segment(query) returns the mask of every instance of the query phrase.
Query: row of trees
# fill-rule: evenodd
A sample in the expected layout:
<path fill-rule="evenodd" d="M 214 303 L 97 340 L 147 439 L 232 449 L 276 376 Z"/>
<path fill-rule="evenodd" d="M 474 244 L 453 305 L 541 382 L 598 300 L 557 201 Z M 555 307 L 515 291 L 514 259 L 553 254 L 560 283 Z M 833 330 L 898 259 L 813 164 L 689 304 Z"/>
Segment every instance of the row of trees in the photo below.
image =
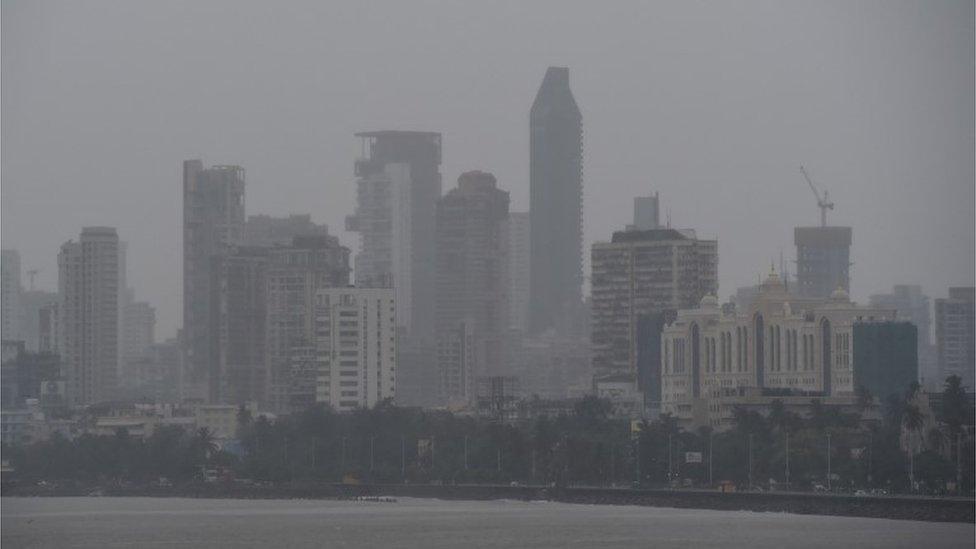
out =
<path fill-rule="evenodd" d="M 832 488 L 877 487 L 895 491 L 941 491 L 960 475 L 964 491 L 973 490 L 973 439 L 965 431 L 969 410 L 958 380 L 948 380 L 939 419 L 945 428 L 921 433 L 924 418 L 915 398 L 917 387 L 885 403 L 883 421 L 863 422 L 860 413 L 844 413 L 812 399 L 803 417 L 775 401 L 768 415 L 737 409 L 733 428 L 716 434 L 706 428 L 693 432 L 682 430 L 671 416 L 636 424 L 612 416 L 609 402 L 591 397 L 578 402 L 573 413 L 512 424 L 454 415 L 449 412 L 399 408 L 388 404 L 343 415 L 321 406 L 271 422 L 263 417 L 255 419 L 242 409 L 238 418 L 239 447 L 219 449 L 209 431 L 186 432 L 176 427 L 162 427 L 143 440 L 121 432 L 109 437 L 84 436 L 72 441 L 57 437 L 23 447 L 5 448 L 19 474 L 31 478 L 121 479 L 146 481 L 163 476 L 176 481 L 191 480 L 205 467 L 226 466 L 240 477 L 274 481 L 307 480 L 336 481 L 349 476 L 373 482 L 536 483 L 663 486 L 676 483 L 704 486 L 730 480 L 741 487 L 779 484 L 801 489 L 821 485 Z M 862 395 L 866 410 L 871 396 Z"/>

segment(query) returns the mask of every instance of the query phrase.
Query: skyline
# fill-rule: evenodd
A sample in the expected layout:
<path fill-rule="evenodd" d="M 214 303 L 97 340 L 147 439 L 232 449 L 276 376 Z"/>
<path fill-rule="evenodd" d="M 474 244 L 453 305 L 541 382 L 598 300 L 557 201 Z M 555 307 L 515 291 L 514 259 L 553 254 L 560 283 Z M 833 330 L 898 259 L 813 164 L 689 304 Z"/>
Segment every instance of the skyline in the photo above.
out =
<path fill-rule="evenodd" d="M 597 21 L 645 31 L 597 36 L 589 28 L 586 9 L 570 8 L 546 45 L 525 46 L 546 22 L 543 5 L 459 13 L 449 5 L 413 12 L 392 5 L 354 10 L 310 6 L 312 17 L 255 4 L 229 11 L 216 38 L 197 33 L 220 13 L 220 5 L 114 6 L 113 22 L 101 23 L 99 6 L 10 4 L 3 17 L 3 246 L 21 251 L 23 269 L 40 268 L 38 288 L 55 289 L 57 248 L 87 225 L 113 225 L 128 244 L 129 279 L 140 297 L 159 308 L 159 339 L 172 336 L 180 322 L 180 169 L 182 160 L 199 157 L 207 164 L 240 164 L 248 173 L 247 215 L 309 213 L 356 253 L 357 238 L 340 229 L 355 205 L 356 132 L 389 129 L 440 131 L 444 136 L 443 176 L 448 189 L 465 170 L 494 172 L 500 188 L 512 193 L 512 211 L 528 210 L 528 112 L 547 65 L 567 66 L 584 121 L 584 274 L 589 274 L 589 247 L 628 223 L 632 197 L 660 192 L 663 218 L 719 241 L 719 299 L 725 299 L 783 257 L 793 259 L 793 226 L 817 226 L 818 211 L 798 168 L 802 163 L 837 204 L 827 223 L 854 227 L 852 294 L 860 302 L 899 283 L 919 283 L 932 299 L 947 294 L 947 287 L 973 284 L 973 214 L 972 49 L 972 5 L 940 3 L 915 14 L 920 3 L 873 3 L 852 14 L 835 4 L 732 8 L 659 4 L 628 19 L 623 4 L 596 12 Z M 386 17 L 398 17 L 403 27 L 390 30 L 392 44 L 403 32 L 418 39 L 395 51 L 371 44 L 349 52 L 349 59 L 329 56 L 330 48 Z M 415 37 L 433 11 L 458 24 L 447 36 Z M 181 43 L 158 27 L 157 22 L 180 23 Z M 492 43 L 493 30 L 510 22 L 511 39 Z M 132 42 L 133 58 L 113 46 L 124 37 Z M 114 66 L 111 90 L 98 63 Z M 261 30 L 277 31 L 275 44 L 263 43 Z M 196 90 L 185 85 L 202 76 L 212 79 Z M 639 51 L 636 65 L 620 61 L 631 50 Z M 459 46 L 449 56 L 437 50 L 445 43 Z M 736 47 L 705 39 L 722 36 Z M 330 34 L 312 24 L 338 26 Z"/>

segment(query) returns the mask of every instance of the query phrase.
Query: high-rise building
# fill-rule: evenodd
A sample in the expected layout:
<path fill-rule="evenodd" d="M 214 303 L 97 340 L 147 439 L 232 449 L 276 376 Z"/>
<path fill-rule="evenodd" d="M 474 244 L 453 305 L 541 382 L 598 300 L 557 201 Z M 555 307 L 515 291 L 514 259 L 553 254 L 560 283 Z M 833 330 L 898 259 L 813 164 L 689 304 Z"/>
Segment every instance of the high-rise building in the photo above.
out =
<path fill-rule="evenodd" d="M 974 316 L 976 316 L 976 289 L 972 287 L 950 287 L 948 298 L 935 299 L 935 321 L 936 345 L 939 371 L 938 382 L 940 386 L 950 375 L 958 375 L 969 392 L 974 391 L 974 367 L 976 367 L 976 343 L 974 339 Z"/>
<path fill-rule="evenodd" d="M 60 354 L 62 333 L 61 328 L 61 308 L 60 299 L 55 302 L 47 304 L 38 311 L 38 351 L 44 353 L 49 353 Z"/>
<path fill-rule="evenodd" d="M 337 237 L 325 235 L 312 236 L 295 236 L 289 246 L 279 246 L 270 250 L 267 272 L 267 368 L 269 376 L 268 407 L 274 414 L 299 410 L 314 402 L 315 386 L 314 369 L 310 366 L 315 339 L 315 295 L 320 288 L 345 287 L 349 285 L 349 249 L 340 245 Z"/>
<path fill-rule="evenodd" d="M 917 326 L 911 322 L 901 321 L 854 322 L 852 335 L 854 388 L 862 387 L 881 402 L 886 402 L 891 395 L 903 396 L 907 388 L 919 379 L 918 344 L 921 340 Z"/>
<path fill-rule="evenodd" d="M 319 289 L 316 294 L 315 305 L 316 340 L 315 347 L 317 368 L 316 383 L 316 401 L 328 404 L 338 411 L 347 411 L 359 408 L 370 408 L 387 399 L 394 399 L 396 392 L 397 360 L 396 316 L 394 290 L 386 288 L 361 288 L 347 287 Z"/>
<path fill-rule="evenodd" d="M 497 188 L 495 177 L 489 173 L 474 171 L 462 174 L 458 179 L 458 187 L 451 190 L 438 201 L 436 221 L 436 325 L 438 338 L 450 337 L 462 322 L 469 326 L 464 332 L 472 335 L 474 364 L 469 364 L 467 378 L 470 382 L 473 367 L 474 376 L 496 375 L 504 363 L 502 340 L 508 328 L 508 245 L 509 193 Z M 453 401 L 473 398 L 472 391 L 467 390 L 462 394 L 448 392 L 447 398 Z M 457 365 L 439 364 L 439 371 L 457 371 Z"/>
<path fill-rule="evenodd" d="M 827 298 L 838 288 L 850 293 L 849 268 L 851 264 L 850 259 L 850 249 L 852 242 L 852 229 L 848 227 L 831 227 L 796 227 L 794 233 L 797 258 L 797 271 L 796 276 L 799 295 L 806 297 Z"/>
<path fill-rule="evenodd" d="M 510 212 L 508 222 L 508 270 L 509 328 L 525 333 L 528 329 L 530 282 L 531 245 L 530 236 L 530 214 L 526 212 Z"/>
<path fill-rule="evenodd" d="M 357 205 L 355 214 L 346 219 L 347 230 L 360 234 L 360 249 L 355 259 L 355 282 L 360 287 L 390 287 L 395 288 L 399 313 L 397 322 L 413 340 L 432 341 L 434 328 L 434 280 L 436 203 L 441 194 L 441 137 L 440 133 L 407 131 L 379 131 L 356 134 L 363 142 L 363 156 L 354 164 L 357 181 Z"/>
<path fill-rule="evenodd" d="M 60 383 L 60 362 L 56 354 L 28 352 L 23 341 L 4 340 L 2 344 L 2 361 L 0 361 L 0 405 L 5 409 L 25 408 L 27 399 L 41 399 L 45 388 L 50 385 L 57 387 Z"/>
<path fill-rule="evenodd" d="M 85 227 L 82 231 L 78 242 L 70 241 L 62 245 L 58 259 L 61 327 L 61 355 L 69 402 L 76 404 L 91 404 L 116 397 L 118 382 L 119 354 L 119 275 L 121 271 L 118 234 L 113 227 Z"/>
<path fill-rule="evenodd" d="M 204 401 L 213 391 L 206 386 L 215 366 L 211 362 L 213 355 L 212 344 L 218 336 L 210 333 L 212 310 L 211 298 L 212 268 L 214 258 L 226 253 L 228 247 L 243 243 L 245 216 L 245 176 L 243 168 L 236 166 L 216 166 L 204 169 L 201 160 L 186 160 L 183 165 L 183 326 L 185 352 L 184 365 L 185 371 L 181 377 L 183 398 Z"/>
<path fill-rule="evenodd" d="M 437 382 L 437 405 L 463 406 L 469 404 L 473 399 L 479 360 L 478 354 L 482 346 L 477 334 L 474 321 L 468 317 L 438 331 L 436 355 L 438 377 Z"/>
<path fill-rule="evenodd" d="M 921 285 L 895 285 L 891 293 L 870 295 L 869 300 L 870 305 L 896 310 L 897 318 L 901 320 L 909 321 L 917 327 L 917 350 L 920 381 L 924 387 L 931 390 L 940 389 L 942 380 L 938 380 L 937 362 L 931 336 L 931 317 L 929 297 L 922 293 Z"/>
<path fill-rule="evenodd" d="M 40 290 L 26 290 L 21 293 L 20 300 L 19 338 L 24 341 L 27 352 L 38 352 L 40 345 L 40 311 L 44 308 L 59 301 L 58 293 Z"/>
<path fill-rule="evenodd" d="M 569 70 L 564 67 L 549 67 L 533 103 L 530 114 L 530 193 L 531 247 L 530 330 L 536 333 L 555 327 L 558 318 L 577 311 L 582 299 L 582 221 L 583 217 L 582 186 L 582 117 L 569 86 Z"/>
<path fill-rule="evenodd" d="M 244 230 L 244 244 L 251 246 L 290 246 L 296 236 L 329 236 L 328 225 L 313 223 L 310 214 L 294 214 L 278 217 L 260 214 L 248 216 Z"/>
<path fill-rule="evenodd" d="M 0 308 L 0 315 L 2 315 L 2 325 L 0 331 L 4 340 L 20 340 L 20 299 L 22 291 L 21 278 L 21 265 L 19 252 L 11 249 L 4 249 L 0 254 Z"/>
<path fill-rule="evenodd" d="M 650 345 L 653 349 L 654 341 L 640 342 L 642 319 L 697 305 L 703 297 L 717 293 L 717 241 L 696 239 L 692 232 L 669 229 L 614 232 L 611 242 L 596 242 L 592 248 L 592 337 L 594 374 L 596 378 L 628 375 L 636 383 L 639 370 L 654 371 L 652 363 L 639 368 L 639 347 Z M 644 334 L 649 337 L 659 334 Z"/>
<path fill-rule="evenodd" d="M 268 381 L 266 357 L 267 276 L 270 248 L 239 246 L 234 251 L 213 256 L 211 270 L 212 275 L 211 292 L 212 321 L 208 331 L 212 337 L 209 379 L 209 402 L 216 404 L 244 404 L 253 401 L 265 406 Z"/>
<path fill-rule="evenodd" d="M 140 376 L 136 370 L 149 356 L 150 351 L 155 342 L 156 311 L 148 302 L 136 301 L 132 298 L 131 288 L 128 293 L 128 298 L 122 307 L 122 331 L 120 345 L 121 353 L 120 376 L 120 387 L 130 394 L 128 390 L 138 385 Z"/>
<path fill-rule="evenodd" d="M 651 196 L 634 198 L 634 205 L 633 224 L 627 227 L 630 230 L 650 230 L 660 228 L 659 215 L 659 201 L 658 192 Z"/>

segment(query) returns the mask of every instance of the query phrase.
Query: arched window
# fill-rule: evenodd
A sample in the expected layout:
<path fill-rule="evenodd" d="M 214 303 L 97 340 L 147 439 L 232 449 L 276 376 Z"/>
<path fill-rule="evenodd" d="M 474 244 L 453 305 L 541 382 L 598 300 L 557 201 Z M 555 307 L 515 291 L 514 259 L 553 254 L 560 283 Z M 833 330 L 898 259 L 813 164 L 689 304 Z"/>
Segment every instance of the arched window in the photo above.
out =
<path fill-rule="evenodd" d="M 796 333 L 795 329 L 790 331 L 791 343 L 791 367 L 793 371 L 798 371 L 798 359 L 797 346 Z"/>
<path fill-rule="evenodd" d="M 711 370 L 713 373 L 717 371 L 716 364 L 717 364 L 716 357 L 716 341 L 714 337 L 710 338 L 710 342 L 711 354 L 710 358 L 711 360 Z"/>
<path fill-rule="evenodd" d="M 663 362 L 665 370 L 665 374 L 670 372 L 670 340 L 665 338 L 664 343 L 664 351 Z"/>
<path fill-rule="evenodd" d="M 742 372 L 749 372 L 749 353 L 748 332 L 748 328 L 743 326 L 742 331 L 742 361 L 743 367 Z"/>
<path fill-rule="evenodd" d="M 742 341 L 742 327 L 736 327 L 736 368 L 738 372 L 742 372 L 742 350 L 743 346 Z"/>
<path fill-rule="evenodd" d="M 786 335 L 786 367 L 788 371 L 793 369 L 790 361 L 791 353 L 791 347 L 790 332 L 787 328 Z"/>
<path fill-rule="evenodd" d="M 803 345 L 803 362 L 802 367 L 805 372 L 808 368 L 808 337 L 805 333 L 802 337 Z"/>

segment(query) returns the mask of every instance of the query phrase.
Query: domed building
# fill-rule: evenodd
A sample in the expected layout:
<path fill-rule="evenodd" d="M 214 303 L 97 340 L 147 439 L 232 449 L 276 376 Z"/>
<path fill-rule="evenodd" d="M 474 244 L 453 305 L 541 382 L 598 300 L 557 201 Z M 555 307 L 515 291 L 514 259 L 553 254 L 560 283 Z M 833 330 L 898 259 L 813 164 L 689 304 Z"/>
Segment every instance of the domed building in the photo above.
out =
<path fill-rule="evenodd" d="M 706 295 L 695 309 L 678 310 L 676 319 L 664 328 L 661 338 L 661 413 L 674 415 L 688 429 L 705 425 L 718 429 L 731 426 L 735 406 L 762 407 L 776 398 L 796 399 L 796 404 L 808 405 L 811 398 L 822 398 L 825 404 L 853 403 L 855 398 L 855 378 L 853 370 L 852 335 L 855 324 L 888 321 L 896 317 L 893 309 L 860 306 L 852 302 L 843 288 L 833 292 L 828 299 L 802 297 L 791 293 L 776 272 L 771 270 L 760 286 L 758 294 L 746 310 L 737 311 L 732 307 L 719 307 L 716 295 Z"/>

